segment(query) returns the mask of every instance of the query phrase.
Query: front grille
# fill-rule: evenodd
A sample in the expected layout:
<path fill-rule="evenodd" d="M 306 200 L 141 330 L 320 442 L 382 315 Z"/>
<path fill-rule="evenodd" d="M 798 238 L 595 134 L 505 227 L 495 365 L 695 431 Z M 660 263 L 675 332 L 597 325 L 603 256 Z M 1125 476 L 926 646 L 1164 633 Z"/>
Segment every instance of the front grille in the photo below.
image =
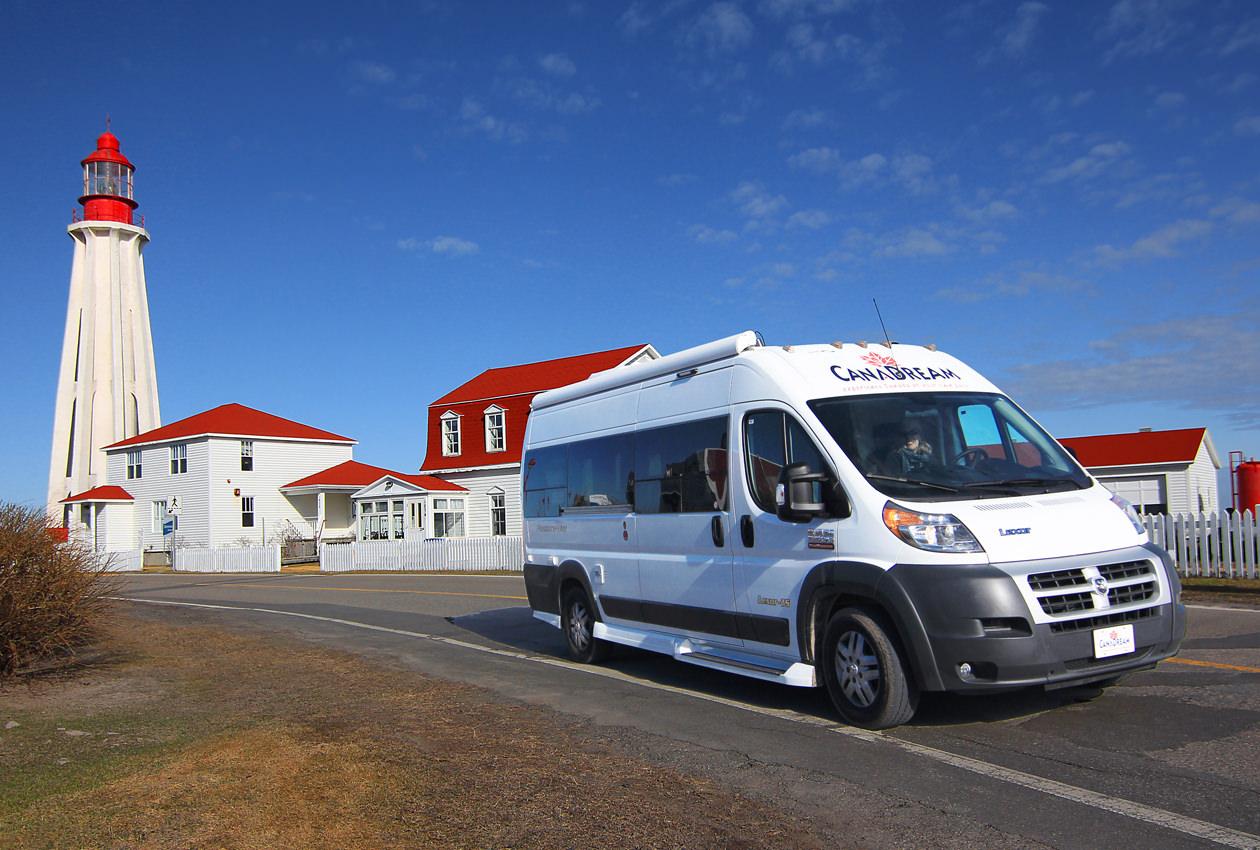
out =
<path fill-rule="evenodd" d="M 1157 595 L 1157 583 L 1152 581 L 1137 584 L 1115 587 L 1108 590 L 1108 598 L 1111 606 L 1118 606 L 1147 600 Z"/>
<path fill-rule="evenodd" d="M 1050 572 L 1030 574 L 1027 579 L 1030 586 L 1034 591 L 1044 591 L 1067 587 L 1083 586 L 1087 583 L 1080 568 Z"/>
<path fill-rule="evenodd" d="M 1153 566 L 1150 561 L 1145 560 L 1106 565 L 1098 567 L 1100 574 L 1110 582 L 1146 575 L 1151 575 L 1153 571 Z"/>
<path fill-rule="evenodd" d="M 1081 611 L 1092 610 L 1094 606 L 1092 594 L 1087 592 L 1069 593 L 1052 596 L 1040 597 L 1039 601 L 1044 613 L 1051 615 L 1059 615 Z"/>
<path fill-rule="evenodd" d="M 1158 609 L 1154 607 L 1059 622 L 1054 622 L 1050 624 L 1051 633 L 1065 633 L 1098 628 L 1113 625 L 1132 622 L 1155 617 Z"/>

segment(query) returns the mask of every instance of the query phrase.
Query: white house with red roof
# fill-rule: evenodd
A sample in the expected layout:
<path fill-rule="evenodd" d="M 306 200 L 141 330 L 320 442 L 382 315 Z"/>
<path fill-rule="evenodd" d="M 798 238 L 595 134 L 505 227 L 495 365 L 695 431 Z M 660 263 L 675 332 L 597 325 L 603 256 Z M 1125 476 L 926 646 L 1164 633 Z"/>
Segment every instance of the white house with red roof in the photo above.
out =
<path fill-rule="evenodd" d="M 67 524 L 77 536 L 90 538 L 99 549 L 164 549 L 163 523 L 173 518 L 180 545 L 222 545 L 246 541 L 258 543 L 274 538 L 290 525 L 304 536 L 314 536 L 319 515 L 280 490 L 285 484 L 351 460 L 355 440 L 238 404 L 226 404 L 104 447 L 108 484 L 64 499 Z M 179 517 L 167 516 L 172 503 L 179 503 Z"/>
<path fill-rule="evenodd" d="M 1141 512 L 1175 514 L 1219 511 L 1217 472 L 1222 464 L 1206 427 L 1158 431 L 1143 428 L 1137 432 L 1066 438 L 1060 440 L 1097 479 L 1115 493 L 1130 501 Z"/>
<path fill-rule="evenodd" d="M 465 536 L 462 526 L 447 525 L 443 516 L 432 517 L 433 509 L 446 512 L 449 498 L 462 499 L 467 491 L 459 485 L 430 475 L 407 474 L 350 460 L 291 482 L 280 488 L 281 492 L 297 504 L 306 506 L 307 516 L 312 509 L 317 517 L 318 538 L 325 540 L 349 537 L 361 540 L 422 539 L 428 537 Z"/>
<path fill-rule="evenodd" d="M 420 474 L 436 476 L 464 487 L 467 494 L 435 498 L 433 526 L 462 527 L 467 536 L 521 535 L 522 513 L 519 475 L 524 436 L 532 400 L 538 393 L 581 381 L 594 373 L 660 357 L 658 351 L 647 343 L 615 349 L 514 366 L 489 369 L 436 400 L 428 407 L 427 450 Z"/>

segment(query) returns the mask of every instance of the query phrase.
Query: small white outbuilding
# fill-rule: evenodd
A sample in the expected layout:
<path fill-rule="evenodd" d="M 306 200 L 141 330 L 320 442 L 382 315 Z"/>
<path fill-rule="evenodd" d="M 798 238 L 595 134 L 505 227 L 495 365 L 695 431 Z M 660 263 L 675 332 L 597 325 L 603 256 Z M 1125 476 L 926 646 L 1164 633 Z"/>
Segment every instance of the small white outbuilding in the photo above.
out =
<path fill-rule="evenodd" d="M 1215 512 L 1220 509 L 1217 475 L 1221 461 L 1206 427 L 1160 431 L 1145 429 L 1130 433 L 1064 438 L 1060 442 L 1072 452 L 1086 469 L 1112 491 L 1128 500 L 1143 514 L 1169 514 Z"/>

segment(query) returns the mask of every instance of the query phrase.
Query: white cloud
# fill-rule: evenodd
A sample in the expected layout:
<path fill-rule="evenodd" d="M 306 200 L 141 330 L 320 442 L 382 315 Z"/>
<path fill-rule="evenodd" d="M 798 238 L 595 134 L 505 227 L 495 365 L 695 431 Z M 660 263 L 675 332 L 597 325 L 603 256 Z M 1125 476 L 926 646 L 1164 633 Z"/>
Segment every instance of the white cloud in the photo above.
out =
<path fill-rule="evenodd" d="M 814 230 L 820 229 L 831 222 L 831 216 L 823 210 L 812 209 L 799 211 L 791 215 L 786 222 L 787 228 L 802 228 Z"/>
<path fill-rule="evenodd" d="M 1224 89 L 1233 95 L 1248 89 L 1254 85 L 1260 77 L 1253 73 L 1249 72 L 1244 72 L 1236 75 Z"/>
<path fill-rule="evenodd" d="M 999 298 L 1021 298 L 1037 293 L 1049 293 L 1053 294 L 1074 293 L 1095 294 L 1094 286 L 1084 281 L 1061 275 L 1038 271 L 1023 270 L 1018 272 L 995 274 L 963 285 L 938 289 L 934 294 L 938 298 L 964 303 L 970 303 Z"/>
<path fill-rule="evenodd" d="M 828 15 L 850 10 L 858 5 L 858 0 L 762 0 L 758 8 L 762 13 L 774 18 L 797 17 L 812 15 Z"/>
<path fill-rule="evenodd" d="M 1220 55 L 1227 56 L 1239 51 L 1253 49 L 1260 47 L 1260 18 L 1254 18 L 1240 24 L 1223 39 L 1224 43 L 1219 51 Z"/>
<path fill-rule="evenodd" d="M 1048 6 L 1038 2 L 1023 2 L 1017 7 L 1014 22 L 1005 30 L 999 46 L 1001 53 L 1009 59 L 1017 60 L 1023 58 L 1028 52 L 1035 36 L 1042 16 L 1049 10 Z"/>
<path fill-rule="evenodd" d="M 751 220 L 760 221 L 773 217 L 788 205 L 787 199 L 782 195 L 771 195 L 760 182 L 744 181 L 728 196 L 744 216 Z"/>
<path fill-rule="evenodd" d="M 531 78 L 520 77 L 500 82 L 500 86 L 519 102 L 536 109 L 553 110 L 561 114 L 570 115 L 583 114 L 593 112 L 602 105 L 602 100 L 593 94 L 578 92 L 564 93 L 549 83 L 545 83 Z"/>
<path fill-rule="evenodd" d="M 688 230 L 689 234 L 694 241 L 700 244 L 719 244 L 728 243 L 737 239 L 737 234 L 733 231 L 726 229 L 717 229 L 702 225 L 695 225 Z"/>
<path fill-rule="evenodd" d="M 452 236 L 439 236 L 426 243 L 433 253 L 451 256 L 464 256 L 477 253 L 480 249 L 479 245 L 475 242 Z"/>
<path fill-rule="evenodd" d="M 791 167 L 821 173 L 828 173 L 838 171 L 843 163 L 843 158 L 838 150 L 826 146 L 807 149 L 788 158 L 788 163 Z"/>
<path fill-rule="evenodd" d="M 689 47 L 702 47 L 709 56 L 735 52 L 747 45 L 754 35 L 754 27 L 751 20 L 734 2 L 716 2 L 701 13 L 684 34 L 683 41 Z"/>
<path fill-rule="evenodd" d="M 882 175 L 888 163 L 887 157 L 877 153 L 872 153 L 861 158 L 844 164 L 841 168 L 842 179 L 846 185 L 851 188 L 863 185 L 872 182 Z"/>
<path fill-rule="evenodd" d="M 697 175 L 689 173 L 674 173 L 656 178 L 656 183 L 663 186 L 672 187 L 686 185 L 697 182 L 699 178 Z"/>
<path fill-rule="evenodd" d="M 953 247 L 942 241 L 930 229 L 911 227 L 901 233 L 884 239 L 875 252 L 877 256 L 911 258 L 943 255 L 954 251 Z"/>
<path fill-rule="evenodd" d="M 1000 382 L 1032 409 L 1067 409 L 1127 403 L 1160 403 L 1202 414 L 1206 410 L 1219 411 L 1241 427 L 1260 427 L 1260 395 L 1241 391 L 1239 365 L 1260 361 L 1260 335 L 1254 332 L 1255 304 L 1227 316 L 1193 315 L 1162 322 L 1134 325 L 1096 342 L 1087 356 L 1018 365 L 1011 370 L 1012 378 Z"/>
<path fill-rule="evenodd" d="M 1236 135 L 1243 136 L 1255 136 L 1260 135 L 1260 115 L 1250 115 L 1239 119 L 1234 126 L 1234 131 Z"/>
<path fill-rule="evenodd" d="M 1070 106 L 1075 108 L 1083 105 L 1089 102 L 1095 96 L 1095 91 L 1091 89 L 1078 92 L 1072 95 L 1069 101 Z"/>
<path fill-rule="evenodd" d="M 1042 178 L 1042 182 L 1052 184 L 1072 180 L 1077 181 L 1090 179 L 1106 173 L 1130 153 L 1130 148 L 1125 142 L 1118 141 L 1094 145 L 1087 154 L 1079 157 L 1067 164 L 1050 170 Z"/>
<path fill-rule="evenodd" d="M 576 73 L 576 65 L 567 55 L 558 53 L 543 55 L 539 60 L 539 66 L 549 74 L 560 77 L 569 77 Z"/>
<path fill-rule="evenodd" d="M 961 218 L 977 223 L 987 223 L 1011 219 L 1018 215 L 1018 209 L 1012 204 L 1002 199 L 996 199 L 975 207 L 967 207 L 961 206 L 956 210 Z"/>
<path fill-rule="evenodd" d="M 1110 40 L 1112 44 L 1104 58 L 1107 63 L 1118 57 L 1136 57 L 1156 54 L 1162 52 L 1192 29 L 1192 25 L 1179 19 L 1177 14 L 1187 5 L 1185 0 L 1119 0 L 1110 10 L 1098 34 L 1099 40 Z"/>
<path fill-rule="evenodd" d="M 1142 260 L 1160 258 L 1168 258 L 1176 256 L 1178 246 L 1184 243 L 1201 239 L 1211 232 L 1213 226 L 1211 222 L 1203 220 L 1183 219 L 1168 225 L 1136 240 L 1126 248 L 1117 248 L 1109 244 L 1098 245 L 1095 249 L 1095 254 L 1100 261 L 1109 264 L 1113 264 L 1129 260 Z"/>
<path fill-rule="evenodd" d="M 671 16 L 688 5 L 691 0 L 669 0 L 663 3 L 647 3 L 635 0 L 618 19 L 617 24 L 624 34 L 630 37 L 634 37 L 654 27 L 658 22 Z"/>
<path fill-rule="evenodd" d="M 904 188 L 913 194 L 921 194 L 935 189 L 935 182 L 931 176 L 933 165 L 932 161 L 929 157 L 919 154 L 908 154 L 895 157 L 892 161 L 892 173 L 896 181 Z"/>
<path fill-rule="evenodd" d="M 1234 224 L 1247 224 L 1260 222 L 1260 203 L 1239 198 L 1230 198 L 1212 208 L 1210 212 L 1214 217 L 1223 218 Z"/>
<path fill-rule="evenodd" d="M 507 141 L 513 144 L 523 142 L 528 135 L 524 127 L 518 124 L 500 119 L 488 113 L 479 101 L 466 97 L 460 107 L 459 116 L 467 129 L 481 132 L 492 141 Z"/>
<path fill-rule="evenodd" d="M 390 67 L 382 63 L 370 61 L 359 61 L 351 64 L 350 69 L 353 76 L 361 82 L 379 85 L 388 85 L 396 80 L 398 74 Z"/>
<path fill-rule="evenodd" d="M 793 110 L 785 118 L 783 124 L 784 130 L 808 130 L 831 125 L 832 121 L 829 114 L 825 110 L 818 108 Z"/>

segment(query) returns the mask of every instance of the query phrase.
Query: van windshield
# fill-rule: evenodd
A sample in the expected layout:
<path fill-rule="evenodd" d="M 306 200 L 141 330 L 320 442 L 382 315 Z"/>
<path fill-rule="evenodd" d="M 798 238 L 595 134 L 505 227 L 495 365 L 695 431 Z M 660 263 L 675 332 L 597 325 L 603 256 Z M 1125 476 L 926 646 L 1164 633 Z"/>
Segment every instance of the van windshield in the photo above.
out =
<path fill-rule="evenodd" d="M 916 392 L 811 400 L 810 407 L 851 461 L 875 488 L 888 495 L 931 501 L 987 498 L 1083 489 L 1091 486 L 1089 478 L 1065 450 L 1006 397 L 997 394 Z"/>

